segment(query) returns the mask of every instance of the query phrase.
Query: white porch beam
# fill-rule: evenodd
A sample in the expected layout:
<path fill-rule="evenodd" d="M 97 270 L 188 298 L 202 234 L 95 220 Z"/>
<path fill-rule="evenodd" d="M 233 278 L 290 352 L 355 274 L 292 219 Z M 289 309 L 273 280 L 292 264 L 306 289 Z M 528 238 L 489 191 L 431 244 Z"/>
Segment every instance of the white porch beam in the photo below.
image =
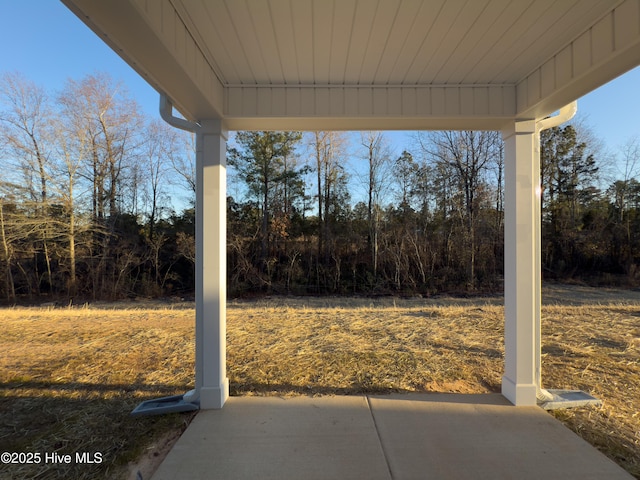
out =
<path fill-rule="evenodd" d="M 517 121 L 511 130 L 502 132 L 505 143 L 505 302 L 505 371 L 502 382 L 502 394 L 517 406 L 536 405 L 537 381 L 537 358 L 539 354 L 539 342 L 537 335 L 540 318 L 540 284 L 538 248 L 540 237 L 538 217 L 540 200 L 540 159 L 536 144 L 537 133 L 535 120 Z"/>
<path fill-rule="evenodd" d="M 200 127 L 196 134 L 196 363 L 195 394 L 201 409 L 217 409 L 223 406 L 229 395 L 229 383 L 226 374 L 226 143 L 228 134 L 220 120 L 206 120 L 200 122 Z"/>
<path fill-rule="evenodd" d="M 236 86 L 225 87 L 225 120 L 230 130 L 368 130 L 461 129 L 500 130 L 513 121 L 516 111 L 515 87 L 507 85 L 474 85 L 470 86 L 432 85 L 410 86 L 304 85 Z"/>

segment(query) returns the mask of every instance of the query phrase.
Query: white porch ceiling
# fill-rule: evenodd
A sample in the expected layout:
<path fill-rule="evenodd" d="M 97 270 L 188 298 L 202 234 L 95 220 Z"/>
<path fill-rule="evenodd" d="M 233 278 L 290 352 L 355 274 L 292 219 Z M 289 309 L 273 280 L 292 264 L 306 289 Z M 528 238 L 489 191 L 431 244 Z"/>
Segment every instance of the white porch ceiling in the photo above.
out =
<path fill-rule="evenodd" d="M 322 0 L 240 1 L 172 0 L 223 85 L 406 85 L 515 84 L 583 31 L 585 26 L 593 24 L 608 11 L 611 3 L 595 0 L 568 1 L 548 0 L 539 1 L 527 0 L 436 0 L 425 2 L 418 0 Z"/>
<path fill-rule="evenodd" d="M 222 118 L 231 129 L 500 128 L 514 119 L 542 117 L 640 63 L 640 0 L 162 0 L 62 0 L 159 90 L 167 93 L 184 115 L 191 119 Z"/>

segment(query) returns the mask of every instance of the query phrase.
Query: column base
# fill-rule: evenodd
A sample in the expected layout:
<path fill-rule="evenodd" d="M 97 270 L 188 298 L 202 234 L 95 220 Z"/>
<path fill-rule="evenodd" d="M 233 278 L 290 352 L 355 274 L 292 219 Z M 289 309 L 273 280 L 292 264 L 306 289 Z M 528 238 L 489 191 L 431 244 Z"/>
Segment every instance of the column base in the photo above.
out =
<path fill-rule="evenodd" d="M 537 406 L 537 400 L 536 395 L 537 389 L 535 384 L 516 384 L 510 379 L 504 376 L 502 380 L 502 395 L 513 404 L 516 406 Z"/>
<path fill-rule="evenodd" d="M 213 409 L 221 409 L 229 396 L 229 382 L 227 378 L 225 378 L 223 384 L 218 387 L 201 387 L 199 390 L 199 404 L 200 410 Z"/>

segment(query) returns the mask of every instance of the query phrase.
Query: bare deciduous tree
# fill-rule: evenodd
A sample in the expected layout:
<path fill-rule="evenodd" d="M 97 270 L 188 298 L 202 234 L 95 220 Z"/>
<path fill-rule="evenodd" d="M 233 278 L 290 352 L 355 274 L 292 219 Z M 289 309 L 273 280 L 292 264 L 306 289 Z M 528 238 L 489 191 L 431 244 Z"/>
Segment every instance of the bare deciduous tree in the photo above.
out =
<path fill-rule="evenodd" d="M 137 160 L 136 156 L 141 142 L 142 118 L 138 112 L 137 104 L 131 99 L 123 85 L 115 82 L 106 74 L 94 74 L 85 77 L 79 81 L 69 79 L 58 100 L 62 115 L 75 135 L 86 139 L 86 156 L 80 176 L 90 183 L 94 238 L 91 249 L 93 260 L 91 270 L 94 276 L 94 293 L 113 291 L 108 284 L 111 279 L 121 274 L 113 271 L 115 264 L 110 239 L 114 237 L 116 225 L 121 209 L 123 189 L 126 183 L 124 176 L 129 169 L 130 163 Z M 102 235 L 98 233 L 100 229 L 106 229 Z"/>
<path fill-rule="evenodd" d="M 367 192 L 368 222 L 369 229 L 368 240 L 371 256 L 374 280 L 377 276 L 379 245 L 379 235 L 381 216 L 381 198 L 390 185 L 386 179 L 388 178 L 391 158 L 390 149 L 385 139 L 383 132 L 375 131 L 360 132 L 360 144 L 364 148 L 367 165 L 367 172 L 364 182 Z"/>
<path fill-rule="evenodd" d="M 50 231 L 48 183 L 50 178 L 51 143 L 51 114 L 47 96 L 44 90 L 18 73 L 5 73 L 0 80 L 0 102 L 2 106 L 0 121 L 5 125 L 1 132 L 13 158 L 14 167 L 22 173 L 24 185 L 26 186 L 34 206 L 33 215 L 41 220 L 41 228 L 34 247 L 34 266 L 38 270 L 39 262 L 37 257 L 40 250 L 44 258 L 46 270 L 45 274 L 48 291 L 52 292 L 53 282 L 51 264 L 50 239 L 54 234 Z M 36 290 L 40 290 L 40 281 L 35 281 Z"/>
<path fill-rule="evenodd" d="M 329 131 L 319 131 L 314 133 L 310 141 L 315 163 L 317 179 L 318 220 L 319 224 L 318 239 L 318 258 L 328 262 L 330 258 L 331 230 L 331 212 L 336 200 L 336 194 L 345 178 L 344 166 L 347 155 L 348 140 L 345 133 Z"/>
<path fill-rule="evenodd" d="M 471 289 L 475 289 L 476 275 L 475 271 L 477 248 L 476 222 L 480 205 L 479 201 L 486 170 L 495 159 L 501 155 L 501 140 L 498 132 L 484 131 L 445 131 L 429 133 L 420 137 L 423 151 L 428 159 L 447 175 L 451 175 L 456 189 L 455 195 L 462 199 L 457 210 L 463 228 L 466 247 L 466 262 L 468 267 L 467 280 Z"/>

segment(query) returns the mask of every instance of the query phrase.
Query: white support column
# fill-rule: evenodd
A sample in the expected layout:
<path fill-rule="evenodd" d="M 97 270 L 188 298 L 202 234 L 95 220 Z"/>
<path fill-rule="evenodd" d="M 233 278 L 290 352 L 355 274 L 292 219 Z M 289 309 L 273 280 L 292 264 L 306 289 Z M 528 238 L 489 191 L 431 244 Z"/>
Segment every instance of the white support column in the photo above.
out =
<path fill-rule="evenodd" d="M 196 380 L 196 394 L 201 409 L 215 409 L 223 406 L 229 395 L 229 383 L 226 374 L 226 166 L 226 149 L 227 133 L 220 120 L 206 120 L 201 123 L 196 135 Z"/>
<path fill-rule="evenodd" d="M 540 132 L 539 125 L 537 122 L 534 140 L 534 151 L 533 180 L 535 188 L 534 205 L 535 226 L 534 231 L 535 250 L 534 263 L 535 272 L 534 287 L 534 311 L 535 315 L 534 320 L 534 333 L 535 345 L 534 349 L 535 361 L 535 373 L 536 393 L 537 401 L 544 397 L 541 390 L 542 382 L 542 357 L 541 353 L 542 347 L 541 322 L 542 286 L 542 207 L 541 203 L 542 197 L 541 171 L 540 148 Z"/>
<path fill-rule="evenodd" d="M 540 233 L 539 229 L 540 195 L 540 159 L 536 141 L 537 135 L 535 120 L 515 122 L 513 130 L 502 132 L 505 143 L 505 262 L 504 271 L 505 293 L 505 372 L 502 383 L 502 394 L 515 405 L 535 405 L 537 389 L 540 348 L 539 336 L 540 308 L 540 272 L 539 255 Z"/>

